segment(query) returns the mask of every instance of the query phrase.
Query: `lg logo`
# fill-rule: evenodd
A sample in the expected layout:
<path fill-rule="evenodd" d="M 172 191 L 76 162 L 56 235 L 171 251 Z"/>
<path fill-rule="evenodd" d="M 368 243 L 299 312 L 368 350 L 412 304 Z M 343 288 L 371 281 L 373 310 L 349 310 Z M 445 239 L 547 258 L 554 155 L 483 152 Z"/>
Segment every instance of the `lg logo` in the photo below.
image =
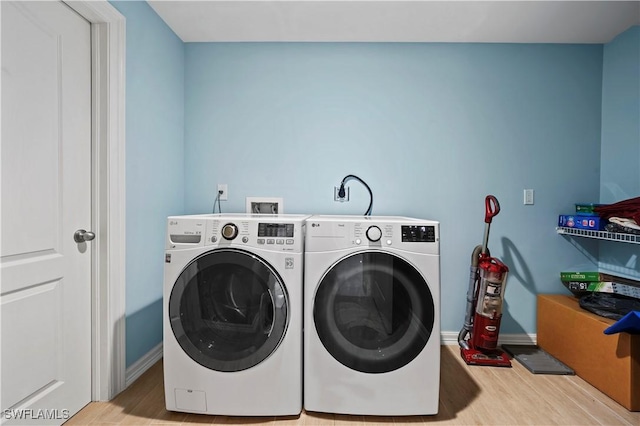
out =
<path fill-rule="evenodd" d="M 315 228 L 316 227 L 320 227 L 320 224 L 316 223 L 312 223 L 311 226 Z"/>

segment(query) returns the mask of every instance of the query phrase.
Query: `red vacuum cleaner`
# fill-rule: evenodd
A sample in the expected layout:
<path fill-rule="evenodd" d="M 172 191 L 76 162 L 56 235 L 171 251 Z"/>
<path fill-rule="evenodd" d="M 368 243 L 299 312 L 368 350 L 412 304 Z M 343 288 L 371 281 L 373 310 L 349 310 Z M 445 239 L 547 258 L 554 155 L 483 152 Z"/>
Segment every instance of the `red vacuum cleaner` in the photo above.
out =
<path fill-rule="evenodd" d="M 485 231 L 483 244 L 475 247 L 472 254 L 471 261 L 469 286 L 467 294 L 467 307 L 464 325 L 458 336 L 458 340 L 461 350 L 461 356 L 468 365 L 511 367 L 511 362 L 507 354 L 497 347 L 506 283 L 509 268 L 498 259 L 491 257 L 487 246 L 492 219 L 500 212 L 500 206 L 495 196 L 489 194 L 485 199 Z"/>

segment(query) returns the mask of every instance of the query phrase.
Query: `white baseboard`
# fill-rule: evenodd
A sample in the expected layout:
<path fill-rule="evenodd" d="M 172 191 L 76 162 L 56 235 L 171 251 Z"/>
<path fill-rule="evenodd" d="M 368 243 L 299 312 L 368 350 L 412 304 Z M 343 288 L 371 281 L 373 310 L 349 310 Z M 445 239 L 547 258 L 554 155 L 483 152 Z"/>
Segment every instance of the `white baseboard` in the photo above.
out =
<path fill-rule="evenodd" d="M 524 345 L 533 345 L 537 344 L 537 334 L 499 334 L 499 344 Z M 441 334 L 441 345 L 458 345 L 458 336 L 459 332 L 442 331 Z"/>
<path fill-rule="evenodd" d="M 163 357 L 163 342 L 159 344 L 150 350 L 150 351 L 125 370 L 125 387 L 127 387 L 137 379 L 153 365 Z"/>

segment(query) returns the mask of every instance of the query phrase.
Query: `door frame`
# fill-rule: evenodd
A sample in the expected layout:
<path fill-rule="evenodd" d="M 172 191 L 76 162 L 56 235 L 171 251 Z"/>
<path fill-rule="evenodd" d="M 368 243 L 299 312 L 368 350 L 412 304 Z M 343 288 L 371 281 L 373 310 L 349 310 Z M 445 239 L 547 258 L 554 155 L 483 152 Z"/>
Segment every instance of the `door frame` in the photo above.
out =
<path fill-rule="evenodd" d="M 92 228 L 98 236 L 93 244 L 92 275 L 92 391 L 91 400 L 104 401 L 111 399 L 126 387 L 125 380 L 126 361 L 125 354 L 125 200 L 125 65 L 126 19 L 106 0 L 97 1 L 93 0 L 65 1 L 66 4 L 91 23 L 92 90 Z"/>

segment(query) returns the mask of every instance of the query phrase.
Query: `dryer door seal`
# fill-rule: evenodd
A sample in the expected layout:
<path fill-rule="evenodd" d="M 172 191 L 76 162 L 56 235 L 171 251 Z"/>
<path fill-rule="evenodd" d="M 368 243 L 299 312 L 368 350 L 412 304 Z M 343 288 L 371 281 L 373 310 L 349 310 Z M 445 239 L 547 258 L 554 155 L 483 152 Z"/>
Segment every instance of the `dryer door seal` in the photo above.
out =
<path fill-rule="evenodd" d="M 399 257 L 385 252 L 369 251 L 351 255 L 336 262 L 326 273 L 321 280 L 314 299 L 313 316 L 317 333 L 326 350 L 338 361 L 351 369 L 367 373 L 385 373 L 401 368 L 413 360 L 423 349 L 429 340 L 434 324 L 434 301 L 427 282 L 416 268 Z"/>
<path fill-rule="evenodd" d="M 233 372 L 248 369 L 264 361 L 276 350 L 285 334 L 288 323 L 288 295 L 279 275 L 266 261 L 252 253 L 235 249 L 222 249 L 209 252 L 193 260 L 182 272 L 174 284 L 169 301 L 169 314 L 172 330 L 178 342 L 187 355 L 203 366 L 216 371 Z"/>

